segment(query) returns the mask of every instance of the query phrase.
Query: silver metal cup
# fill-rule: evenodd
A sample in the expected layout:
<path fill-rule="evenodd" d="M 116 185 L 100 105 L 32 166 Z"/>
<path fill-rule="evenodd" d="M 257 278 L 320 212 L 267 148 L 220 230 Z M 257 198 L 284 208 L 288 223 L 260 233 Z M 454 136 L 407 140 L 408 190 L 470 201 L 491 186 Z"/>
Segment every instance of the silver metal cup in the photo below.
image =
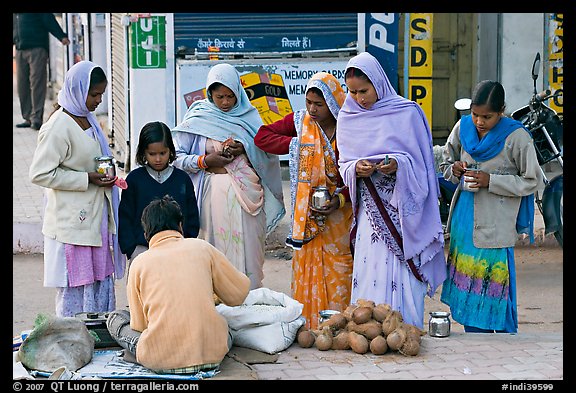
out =
<path fill-rule="evenodd" d="M 323 186 L 318 186 L 313 189 L 314 191 L 312 195 L 311 202 L 312 207 L 316 209 L 323 209 L 327 208 L 331 200 L 331 196 L 329 191 L 327 187 Z"/>

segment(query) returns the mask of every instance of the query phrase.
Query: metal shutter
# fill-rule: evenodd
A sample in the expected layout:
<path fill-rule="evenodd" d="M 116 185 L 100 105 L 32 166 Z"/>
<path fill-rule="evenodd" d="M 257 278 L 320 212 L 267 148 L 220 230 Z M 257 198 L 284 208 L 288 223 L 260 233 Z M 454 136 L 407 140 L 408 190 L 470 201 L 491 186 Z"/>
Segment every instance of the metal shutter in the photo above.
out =
<path fill-rule="evenodd" d="M 309 56 L 317 53 L 336 52 L 350 50 L 356 50 L 358 13 L 174 13 L 175 52 L 180 57 L 197 56 L 208 51 L 208 45 L 219 46 L 219 53 L 230 53 L 239 58 L 256 54 L 276 55 L 291 54 L 295 57 L 302 54 Z"/>
<path fill-rule="evenodd" d="M 126 13 L 110 13 L 111 37 L 111 63 L 110 67 L 111 71 L 109 87 L 111 86 L 112 107 L 110 108 L 111 116 L 111 129 L 108 135 L 110 145 L 119 167 L 129 172 L 130 159 L 129 154 L 130 150 L 128 146 L 129 136 L 128 99 L 129 81 L 127 63 L 128 52 L 127 43 L 127 32 L 126 27 L 122 25 L 121 19 Z"/>

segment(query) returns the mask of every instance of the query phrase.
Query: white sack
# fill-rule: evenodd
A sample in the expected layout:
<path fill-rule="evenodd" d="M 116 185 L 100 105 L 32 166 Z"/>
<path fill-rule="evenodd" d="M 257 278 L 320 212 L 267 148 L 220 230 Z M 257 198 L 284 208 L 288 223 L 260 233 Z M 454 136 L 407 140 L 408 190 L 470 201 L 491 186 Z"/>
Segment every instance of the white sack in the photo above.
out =
<path fill-rule="evenodd" d="M 300 317 L 290 322 L 278 322 L 268 325 L 242 329 L 235 332 L 234 341 L 235 345 L 256 350 L 270 354 L 274 354 L 288 348 L 294 341 L 296 337 L 298 329 L 303 325 L 305 321 L 304 317 Z"/>
<path fill-rule="evenodd" d="M 237 330 L 249 327 L 268 325 L 278 322 L 289 322 L 295 320 L 301 315 L 303 308 L 303 304 L 283 293 L 277 292 L 264 287 L 251 290 L 243 303 L 239 306 L 231 307 L 221 303 L 216 307 L 217 311 L 227 319 L 229 325 L 232 329 Z"/>
<path fill-rule="evenodd" d="M 304 305 L 283 293 L 274 291 L 268 288 L 258 288 L 250 291 L 243 304 L 233 307 L 221 304 L 216 307 L 217 311 L 227 319 L 230 328 L 234 330 L 234 344 L 238 346 L 257 350 L 271 354 L 284 350 L 294 342 L 298 329 L 306 322 L 301 315 Z"/>

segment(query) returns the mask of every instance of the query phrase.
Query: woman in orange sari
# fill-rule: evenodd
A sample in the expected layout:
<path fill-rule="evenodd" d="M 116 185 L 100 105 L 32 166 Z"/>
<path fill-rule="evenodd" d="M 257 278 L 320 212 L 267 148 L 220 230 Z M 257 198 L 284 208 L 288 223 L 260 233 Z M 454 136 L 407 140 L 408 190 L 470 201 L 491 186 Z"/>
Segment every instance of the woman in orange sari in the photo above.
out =
<path fill-rule="evenodd" d="M 274 123 L 261 126 L 254 140 L 257 147 L 271 154 L 289 154 L 292 217 L 286 244 L 294 248 L 291 288 L 293 298 L 304 305 L 302 314 L 306 319 L 306 327 L 313 329 L 318 327 L 319 311 L 326 309 L 342 311 L 350 304 L 351 278 L 353 262 L 350 247 L 350 231 L 352 220 L 352 209 L 349 196 L 338 170 L 338 152 L 336 148 L 336 120 L 340 108 L 345 98 L 345 93 L 337 79 L 328 73 L 318 71 L 308 83 L 306 90 L 306 108 L 290 114 Z M 311 207 L 311 196 L 318 185 L 327 187 L 331 196 L 330 204 L 324 209 L 319 210 Z"/>

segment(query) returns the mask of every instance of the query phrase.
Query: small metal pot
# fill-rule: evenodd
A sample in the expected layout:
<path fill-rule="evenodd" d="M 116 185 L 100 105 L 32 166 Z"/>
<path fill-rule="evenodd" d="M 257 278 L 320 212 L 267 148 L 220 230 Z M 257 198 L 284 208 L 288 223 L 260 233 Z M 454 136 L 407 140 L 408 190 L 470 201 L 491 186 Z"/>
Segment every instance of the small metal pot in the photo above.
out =
<path fill-rule="evenodd" d="M 316 209 L 323 209 L 327 208 L 331 200 L 331 196 L 329 191 L 327 187 L 323 186 L 318 186 L 313 188 L 313 192 L 311 200 L 311 205 Z"/>
<path fill-rule="evenodd" d="M 319 317 L 320 315 L 319 322 L 320 324 L 329 319 L 333 315 L 338 314 L 341 312 L 334 310 L 322 310 L 320 311 L 319 312 Z"/>
<path fill-rule="evenodd" d="M 429 335 L 432 337 L 449 337 L 451 328 L 450 312 L 438 311 L 430 312 L 429 327 Z"/>
<path fill-rule="evenodd" d="M 470 188 L 470 185 L 475 183 L 468 182 L 465 180 L 474 180 L 474 178 L 470 176 L 466 176 L 466 174 L 465 173 L 463 177 L 462 175 L 462 189 L 471 192 L 478 192 L 479 188 Z M 471 172 L 477 172 L 481 169 L 478 169 L 477 164 L 469 164 L 467 168 L 466 167 L 466 171 Z"/>
<path fill-rule="evenodd" d="M 114 162 L 114 157 L 110 156 L 101 156 L 95 158 L 96 163 L 96 170 L 98 173 L 105 174 L 107 178 L 112 179 L 116 176 L 116 168 Z"/>

